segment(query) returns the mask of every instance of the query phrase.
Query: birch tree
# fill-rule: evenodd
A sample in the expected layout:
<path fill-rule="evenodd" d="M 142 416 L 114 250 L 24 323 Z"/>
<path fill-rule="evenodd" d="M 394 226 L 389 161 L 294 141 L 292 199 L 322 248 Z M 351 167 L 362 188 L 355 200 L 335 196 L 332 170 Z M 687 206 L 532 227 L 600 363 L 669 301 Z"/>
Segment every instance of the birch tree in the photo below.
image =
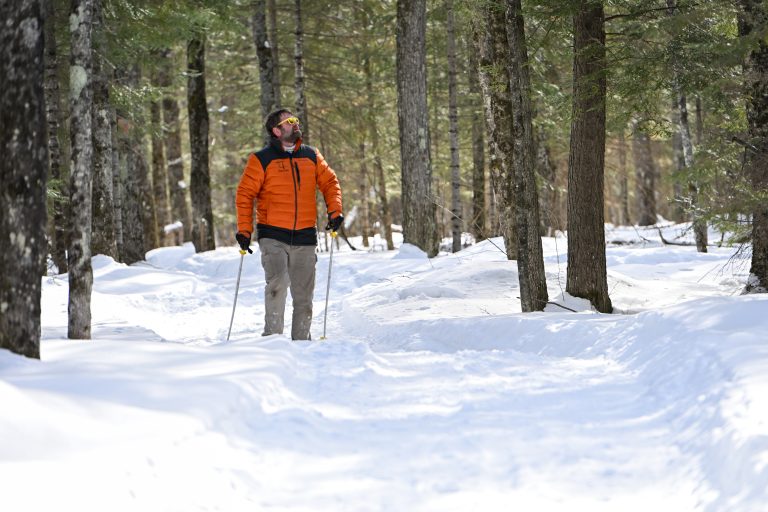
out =
<path fill-rule="evenodd" d="M 0 88 L 0 207 L 0 329 L 0 348 L 31 358 L 40 358 L 41 272 L 45 256 L 46 199 L 45 194 L 48 163 L 44 83 L 44 18 L 40 2 L 33 0 L 16 1 L 0 3 Z"/>
<path fill-rule="evenodd" d="M 91 339 L 91 293 L 93 280 L 91 258 L 92 159 L 93 155 L 92 138 L 92 32 L 93 0 L 72 0 L 70 18 L 71 46 L 70 69 L 70 105 L 71 167 L 70 192 L 71 224 L 70 242 L 68 249 L 69 287 L 68 320 L 68 338 L 73 339 Z"/>
<path fill-rule="evenodd" d="M 606 68 L 604 15 L 602 3 L 594 0 L 580 0 L 573 21 L 574 32 L 573 93 L 571 132 L 568 171 L 568 258 L 566 291 L 573 296 L 588 299 L 598 311 L 608 313 L 613 310 L 608 292 L 605 247 L 604 214 L 604 174 L 606 111 Z"/>
<path fill-rule="evenodd" d="M 434 199 L 432 195 L 432 168 L 430 150 L 429 122 L 427 109 L 426 54 L 425 36 L 426 28 L 426 0 L 397 0 L 397 69 L 396 78 L 398 94 L 398 124 L 400 136 L 404 241 L 420 247 L 430 258 L 438 254 L 438 238 Z"/>

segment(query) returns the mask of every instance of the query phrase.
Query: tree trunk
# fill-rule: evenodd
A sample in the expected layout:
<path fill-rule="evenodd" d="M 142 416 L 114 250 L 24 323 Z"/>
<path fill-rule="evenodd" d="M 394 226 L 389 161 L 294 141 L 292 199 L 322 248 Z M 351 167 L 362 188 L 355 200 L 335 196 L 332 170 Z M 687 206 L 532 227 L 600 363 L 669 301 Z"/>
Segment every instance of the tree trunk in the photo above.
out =
<path fill-rule="evenodd" d="M 768 46 L 762 36 L 746 58 L 744 65 L 745 86 L 747 94 L 747 114 L 749 142 L 756 150 L 748 152 L 748 172 L 754 195 L 765 195 L 768 191 Z M 768 293 L 768 204 L 764 200 L 755 202 L 752 214 L 752 255 L 749 280 L 745 289 L 746 293 Z M 742 12 L 739 17 L 739 36 L 744 37 L 750 36 L 754 33 L 763 34 L 768 27 L 768 12 L 764 3 L 757 0 L 740 0 Z"/>
<path fill-rule="evenodd" d="M 452 252 L 459 252 L 462 248 L 462 242 L 461 237 L 463 224 L 461 204 L 461 181 L 459 159 L 458 121 L 457 90 L 457 72 L 454 21 L 453 0 L 446 0 L 447 24 L 447 48 L 449 103 L 448 108 L 451 181 L 451 218 Z"/>
<path fill-rule="evenodd" d="M 92 167 L 93 150 L 92 143 L 92 43 L 91 39 L 93 6 L 92 0 L 72 0 L 70 19 L 71 43 L 70 77 L 71 163 L 70 196 L 71 214 L 71 233 L 68 251 L 69 282 L 68 333 L 69 339 L 91 339 L 91 296 L 93 275 L 91 263 Z"/>
<path fill-rule="evenodd" d="M 656 170 L 651 148 L 651 142 L 649 136 L 640 128 L 639 123 L 635 122 L 633 127 L 632 150 L 635 170 L 638 225 L 643 226 L 649 226 L 657 223 L 657 219 L 655 195 L 655 182 Z"/>
<path fill-rule="evenodd" d="M 269 40 L 272 52 L 273 80 L 273 88 L 276 108 L 280 108 L 282 104 L 281 96 L 279 58 L 278 30 L 277 23 L 277 13 L 276 0 L 268 0 L 269 32 Z"/>
<path fill-rule="evenodd" d="M 59 141 L 59 120 L 62 116 L 58 74 L 59 58 L 57 49 L 55 23 L 56 19 L 53 0 L 43 0 L 41 8 L 45 11 L 43 15 L 45 22 L 45 70 L 44 81 L 46 117 L 48 128 L 49 173 L 49 188 L 57 192 L 52 201 L 53 217 L 52 228 L 49 239 L 48 249 L 59 273 L 64 273 L 68 272 L 66 255 L 68 227 L 65 225 L 68 220 L 66 198 L 68 194 L 68 187 L 62 172 L 62 153 Z"/>
<path fill-rule="evenodd" d="M 157 227 L 160 245 L 165 246 L 173 245 L 173 236 L 166 230 L 166 226 L 171 225 L 171 211 L 168 198 L 168 179 L 163 146 L 162 121 L 161 104 L 155 100 L 150 103 L 151 123 L 152 181 Z"/>
<path fill-rule="evenodd" d="M 682 139 L 679 128 L 679 112 L 677 106 L 677 102 L 673 100 L 671 112 L 672 125 L 677 128 L 672 134 L 673 156 L 675 167 L 675 177 L 673 182 L 674 208 L 675 221 L 680 222 L 684 222 L 686 218 L 684 204 L 685 200 L 683 193 L 681 181 L 685 168 L 685 160 L 682 143 Z"/>
<path fill-rule="evenodd" d="M 123 236 L 122 205 L 124 192 L 122 188 L 122 172 L 121 164 L 125 158 L 124 147 L 120 147 L 120 140 L 118 136 L 116 111 L 113 107 L 110 118 L 112 147 L 112 159 L 113 179 L 112 186 L 114 213 L 116 246 L 119 262 L 124 253 Z"/>
<path fill-rule="evenodd" d="M 165 89 L 162 102 L 164 127 L 164 140 L 168 170 L 167 168 L 172 221 L 183 223 L 183 234 L 177 232 L 180 236 L 176 243 L 180 244 L 185 240 L 192 240 L 192 224 L 187 199 L 187 186 L 184 179 L 184 170 L 182 152 L 180 109 L 173 86 L 171 72 L 174 59 L 170 50 L 166 50 L 164 54 L 165 62 L 161 64 L 159 81 Z"/>
<path fill-rule="evenodd" d="M 694 153 L 687 108 L 687 97 L 680 81 L 680 75 L 678 59 L 682 59 L 678 41 L 673 41 L 670 45 L 670 51 L 673 61 L 673 92 L 676 102 L 679 115 L 678 119 L 685 166 L 685 170 L 692 169 L 694 162 Z M 688 184 L 690 199 L 694 233 L 698 252 L 707 252 L 708 237 L 706 220 L 704 220 L 698 204 L 699 185 L 695 179 L 690 179 Z M 677 0 L 667 0 L 668 12 L 670 16 L 675 15 Z"/>
<path fill-rule="evenodd" d="M 144 260 L 146 251 L 144 217 L 143 180 L 141 173 L 146 171 L 146 165 L 142 163 L 144 157 L 139 130 L 134 120 L 129 119 L 125 113 L 118 109 L 117 115 L 118 137 L 118 147 L 121 155 L 120 172 L 120 179 L 122 231 L 122 250 L 119 260 L 129 265 Z M 118 71 L 117 79 L 123 80 L 128 87 L 138 88 L 138 66 L 134 65 L 126 72 Z"/>
<path fill-rule="evenodd" d="M 540 234 L 543 236 L 551 236 L 553 229 L 559 228 L 558 199 L 556 184 L 556 167 L 551 159 L 550 151 L 548 143 L 544 130 L 539 129 L 534 132 L 535 139 L 534 139 L 536 159 L 536 174 L 541 177 L 542 184 L 540 188 L 541 194 L 539 199 L 540 211 L 539 215 L 540 219 Z"/>
<path fill-rule="evenodd" d="M 506 253 L 509 260 L 517 260 L 518 253 L 515 214 L 515 186 L 514 179 L 512 117 L 511 92 L 507 64 L 510 60 L 510 53 L 506 31 L 505 8 L 497 5 L 490 5 L 482 15 L 483 23 L 476 31 L 476 41 L 480 62 L 480 72 L 479 77 L 485 103 L 486 121 L 491 141 L 491 155 L 490 162 L 491 180 L 496 207 L 498 223 L 504 238 Z"/>
<path fill-rule="evenodd" d="M 44 54 L 44 13 L 39 1 L 27 0 L 19 2 L 3 2 L 0 6 L 0 90 L 0 206 L 0 280 L 0 348 L 31 358 L 40 358 L 41 272 L 45 260 L 46 192 L 46 176 L 49 164 L 48 160 L 44 82 L 45 69 Z"/>
<path fill-rule="evenodd" d="M 400 137 L 404 242 L 415 245 L 425 251 L 430 258 L 437 255 L 439 248 L 434 199 L 432 195 L 432 172 L 427 104 L 427 91 L 425 62 L 426 54 L 425 36 L 426 32 L 426 0 L 397 0 L 397 63 L 398 124 Z"/>
<path fill-rule="evenodd" d="M 197 252 L 201 252 L 215 249 L 213 217 L 211 199 L 208 147 L 209 121 L 206 101 L 205 78 L 205 45 L 203 39 L 191 39 L 188 44 L 188 102 L 191 160 L 191 172 L 190 176 L 193 219 L 192 223 L 192 239 Z"/>
<path fill-rule="evenodd" d="M 360 198 L 360 231 L 362 238 L 363 247 L 369 247 L 370 245 L 368 238 L 370 233 L 369 220 L 368 182 L 368 175 L 366 151 L 364 141 L 359 143 L 360 172 L 358 178 L 358 187 Z M 361 135 L 365 133 L 362 127 L 359 132 Z"/>
<path fill-rule="evenodd" d="M 301 0 L 295 0 L 295 20 L 296 24 L 295 35 L 295 51 L 294 55 L 295 67 L 295 91 L 296 115 L 301 121 L 302 140 L 304 144 L 309 144 L 310 138 L 309 122 L 306 102 L 305 89 L 304 56 L 303 51 L 303 31 L 301 9 Z"/>
<path fill-rule="evenodd" d="M 373 88 L 373 74 L 367 41 L 364 50 L 363 65 L 364 71 L 367 102 L 367 124 L 370 131 L 371 147 L 376 186 L 379 203 L 381 230 L 387 245 L 387 250 L 394 250 L 392 231 L 392 221 L 386 186 L 386 178 L 381 157 L 376 110 L 376 98 Z M 363 27 L 368 27 L 371 23 L 366 11 Z"/>
<path fill-rule="evenodd" d="M 486 218 L 485 157 L 485 150 L 482 97 L 478 76 L 477 54 L 471 46 L 467 50 L 469 57 L 469 71 L 468 75 L 469 91 L 473 99 L 480 97 L 480 102 L 473 101 L 471 116 L 473 159 L 472 184 L 472 219 L 470 223 L 470 229 L 476 241 L 484 240 L 487 236 Z"/>
<path fill-rule="evenodd" d="M 254 13 L 252 21 L 253 27 L 253 34 L 259 66 L 260 87 L 261 119 L 266 119 L 269 113 L 276 109 L 277 103 L 274 87 L 274 75 L 275 71 L 273 59 L 273 54 L 267 34 L 266 13 L 266 7 L 265 0 L 255 0 L 254 4 Z M 264 135 L 265 144 L 269 144 L 270 136 L 265 130 Z"/>
<path fill-rule="evenodd" d="M 588 299 L 599 312 L 609 313 L 613 310 L 608 291 L 605 246 L 604 209 L 604 171 L 606 110 L 606 69 L 604 15 L 602 3 L 582 0 L 574 17 L 574 53 L 573 104 L 568 174 L 568 265 L 566 291 L 573 296 Z"/>
<path fill-rule="evenodd" d="M 512 114 L 512 127 L 514 138 L 512 157 L 513 164 L 515 195 L 515 215 L 518 251 L 518 271 L 522 312 L 543 311 L 548 300 L 541 239 L 539 235 L 539 209 L 534 157 L 534 138 L 532 128 L 531 88 L 528 67 L 528 59 L 522 10 L 520 0 L 508 0 L 506 15 L 507 38 L 509 45 L 508 69 L 510 83 Z"/>
<path fill-rule="evenodd" d="M 627 147 L 624 129 L 620 130 L 618 144 L 619 170 L 620 188 L 620 224 L 625 226 L 630 225 L 629 200 L 628 172 L 627 163 Z"/>
<path fill-rule="evenodd" d="M 91 248 L 93 254 L 103 254 L 116 259 L 118 257 L 115 230 L 113 187 L 113 157 L 111 116 L 112 108 L 110 103 L 108 78 L 111 74 L 106 63 L 105 52 L 107 51 L 102 12 L 101 0 L 94 1 L 93 24 L 94 51 L 93 60 L 93 174 L 93 225 Z"/>

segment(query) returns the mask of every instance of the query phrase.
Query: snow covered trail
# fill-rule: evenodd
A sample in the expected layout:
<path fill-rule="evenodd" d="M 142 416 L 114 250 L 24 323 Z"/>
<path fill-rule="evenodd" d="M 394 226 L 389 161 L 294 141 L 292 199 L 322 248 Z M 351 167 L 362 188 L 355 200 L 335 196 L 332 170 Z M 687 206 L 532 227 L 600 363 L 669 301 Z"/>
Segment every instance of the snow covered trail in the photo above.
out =
<path fill-rule="evenodd" d="M 0 352 L 0 400 L 11 414 L 0 417 L 0 491 L 10 510 L 298 510 L 415 511 L 486 510 L 759 511 L 768 509 L 768 359 L 766 297 L 735 297 L 738 278 L 720 271 L 731 253 L 723 249 L 703 256 L 681 248 L 626 247 L 609 249 L 611 295 L 618 310 L 643 312 L 629 315 L 572 314 L 551 306 L 546 313 L 519 315 L 516 269 L 488 241 L 454 255 L 429 260 L 408 245 L 393 253 L 340 252 L 335 256 L 326 342 L 292 342 L 283 336 L 261 337 L 263 277 L 257 255 L 246 257 L 232 341 L 225 343 L 239 256 L 232 247 L 194 256 L 187 248 L 167 248 L 148 254 L 148 263 L 127 267 L 98 256 L 95 260 L 94 341 L 66 341 L 66 281 L 61 276 L 44 282 L 42 361 L 28 361 Z M 564 276 L 553 239 L 544 239 L 550 296 L 574 309 L 585 309 L 580 301 L 558 295 Z M 321 334 L 328 258 L 319 255 L 313 336 Z"/>

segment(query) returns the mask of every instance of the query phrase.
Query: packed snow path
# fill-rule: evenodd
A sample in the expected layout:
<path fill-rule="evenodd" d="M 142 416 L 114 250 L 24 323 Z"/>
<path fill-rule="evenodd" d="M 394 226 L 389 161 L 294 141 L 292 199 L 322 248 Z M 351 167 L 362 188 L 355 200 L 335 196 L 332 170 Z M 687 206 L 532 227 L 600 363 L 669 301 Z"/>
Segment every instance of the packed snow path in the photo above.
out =
<path fill-rule="evenodd" d="M 45 282 L 43 362 L 29 361 L 0 353 L 0 398 L 11 415 L 0 420 L 0 489 L 13 510 L 49 509 L 63 502 L 77 504 L 78 510 L 276 510 L 437 511 L 453 510 L 768 511 L 768 321 L 766 297 L 739 297 L 737 269 L 727 270 L 731 249 L 701 255 L 688 248 L 632 246 L 608 249 L 613 306 L 627 314 L 601 315 L 588 311 L 580 301 L 558 295 L 565 278 L 565 241 L 544 239 L 550 298 L 582 312 L 571 313 L 551 305 L 545 313 L 519 315 L 516 267 L 495 249 L 493 240 L 431 261 L 408 245 L 395 252 L 340 252 L 334 256 L 327 341 L 292 342 L 283 336 L 261 337 L 264 280 L 257 254 L 246 257 L 231 342 L 226 341 L 239 256 L 232 247 L 194 256 L 187 247 L 150 252 L 148 263 L 127 267 L 102 257 L 95 258 L 94 341 L 66 341 L 66 281 L 61 276 Z M 319 255 L 313 337 L 321 335 L 328 256 Z"/>

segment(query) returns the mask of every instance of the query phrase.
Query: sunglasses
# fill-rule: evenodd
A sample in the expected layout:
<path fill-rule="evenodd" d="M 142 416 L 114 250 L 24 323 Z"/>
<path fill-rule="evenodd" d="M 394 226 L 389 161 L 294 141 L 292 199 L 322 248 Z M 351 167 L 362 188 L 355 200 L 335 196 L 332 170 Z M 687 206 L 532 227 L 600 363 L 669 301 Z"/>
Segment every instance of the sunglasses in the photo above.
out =
<path fill-rule="evenodd" d="M 290 125 L 295 125 L 300 123 L 299 119 L 296 117 L 289 117 L 278 123 L 277 123 L 276 127 L 278 127 L 285 123 L 287 123 Z"/>

